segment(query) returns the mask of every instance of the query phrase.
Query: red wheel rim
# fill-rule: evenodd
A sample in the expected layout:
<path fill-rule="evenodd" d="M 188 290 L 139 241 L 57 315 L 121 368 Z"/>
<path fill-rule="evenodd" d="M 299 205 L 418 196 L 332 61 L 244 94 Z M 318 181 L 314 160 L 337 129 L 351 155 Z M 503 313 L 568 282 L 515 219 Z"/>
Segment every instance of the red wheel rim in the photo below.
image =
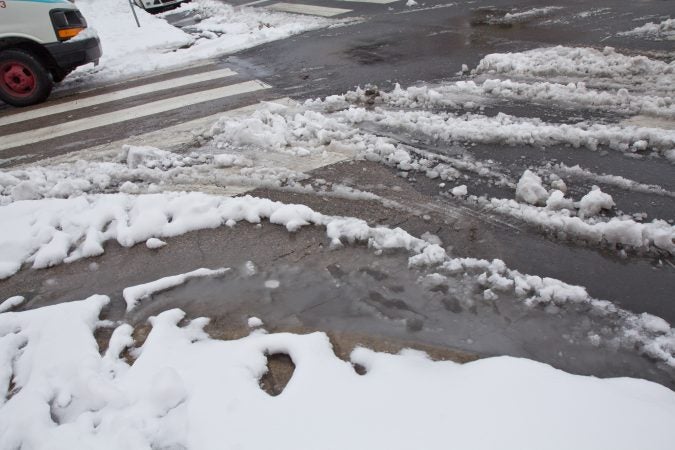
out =
<path fill-rule="evenodd" d="M 27 66 L 21 62 L 10 60 L 0 63 L 0 87 L 6 92 L 13 96 L 20 97 L 27 97 L 34 93 L 37 87 L 36 77 L 33 71 Z"/>

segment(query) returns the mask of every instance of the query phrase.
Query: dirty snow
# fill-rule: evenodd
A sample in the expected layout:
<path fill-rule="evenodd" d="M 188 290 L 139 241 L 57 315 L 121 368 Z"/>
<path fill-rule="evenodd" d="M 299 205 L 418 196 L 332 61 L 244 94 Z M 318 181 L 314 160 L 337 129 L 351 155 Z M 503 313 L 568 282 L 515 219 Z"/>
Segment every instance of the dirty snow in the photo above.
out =
<path fill-rule="evenodd" d="M 440 449 L 448 446 L 448 424 L 452 424 L 452 443 L 460 448 L 567 449 L 573 448 L 666 449 L 675 438 L 675 393 L 662 386 L 646 381 L 625 378 L 604 380 L 568 374 L 538 362 L 508 357 L 488 358 L 464 364 L 431 361 L 422 351 L 404 350 L 397 355 L 356 348 L 346 362 L 337 358 L 326 334 L 272 334 L 256 331 L 243 339 L 228 341 L 212 340 L 203 330 L 209 319 L 197 318 L 179 327 L 185 315 L 181 310 L 170 310 L 150 319 L 152 328 L 144 343 L 135 343 L 130 325 L 122 324 L 115 329 L 106 353 L 101 356 L 94 334 L 101 309 L 110 301 L 103 295 L 25 312 L 0 314 L 0 360 L 4 362 L 3 380 L 14 380 L 14 391 L 0 395 L 0 447 L 32 449 L 53 448 L 178 448 L 199 449 L 230 448 L 335 448 Z M 267 354 L 288 353 L 296 367 L 292 379 L 279 397 L 268 396 L 258 385 L 266 370 Z M 120 356 L 126 349 L 134 358 L 132 365 Z M 351 364 L 363 366 L 367 374 L 358 376 Z M 387 424 L 385 434 L 376 423 Z"/>

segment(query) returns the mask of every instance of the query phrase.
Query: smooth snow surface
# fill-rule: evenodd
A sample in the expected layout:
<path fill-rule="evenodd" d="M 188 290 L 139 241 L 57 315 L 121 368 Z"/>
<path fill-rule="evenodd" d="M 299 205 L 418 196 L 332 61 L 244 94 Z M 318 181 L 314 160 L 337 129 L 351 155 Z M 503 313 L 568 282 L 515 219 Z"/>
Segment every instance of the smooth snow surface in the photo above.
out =
<path fill-rule="evenodd" d="M 489 358 L 465 364 L 432 361 L 423 353 L 406 349 L 397 355 L 356 348 L 347 363 L 337 358 L 325 333 L 303 335 L 255 333 L 235 341 L 213 340 L 202 330 L 209 320 L 197 318 L 180 328 L 184 312 L 172 309 L 150 319 L 152 330 L 141 347 L 131 351 L 136 360 L 130 365 L 119 355 L 134 344 L 131 326 L 122 323 L 113 333 L 106 353 L 101 355 L 93 335 L 101 308 L 110 300 L 102 295 L 86 299 L 25 312 L 0 314 L 0 357 L 4 390 L 0 400 L 0 447 L 10 449 L 115 449 L 182 448 L 191 450 L 231 448 L 248 449 L 427 449 L 606 449 L 670 449 L 675 438 L 675 393 L 656 383 L 632 379 L 601 379 L 571 375 L 538 362 L 508 357 Z M 289 383 L 279 397 L 270 397 L 258 385 L 266 369 L 266 354 L 287 353 L 297 366 Z M 349 362 L 365 367 L 366 375 L 358 375 Z M 11 377 L 15 386 L 8 399 L 6 388 Z"/>
<path fill-rule="evenodd" d="M 103 54 L 98 67 L 85 66 L 79 69 L 66 80 L 86 79 L 110 80 L 180 66 L 186 66 L 191 63 L 220 55 L 231 53 L 307 31 L 328 26 L 337 22 L 327 19 L 310 16 L 292 15 L 259 8 L 238 8 L 213 0 L 195 0 L 171 12 L 191 11 L 203 20 L 191 26 L 189 33 L 170 25 L 159 15 L 152 15 L 136 7 L 136 12 L 141 23 L 141 29 L 136 26 L 127 0 L 78 0 L 77 4 L 91 27 L 98 32 L 103 49 Z"/>

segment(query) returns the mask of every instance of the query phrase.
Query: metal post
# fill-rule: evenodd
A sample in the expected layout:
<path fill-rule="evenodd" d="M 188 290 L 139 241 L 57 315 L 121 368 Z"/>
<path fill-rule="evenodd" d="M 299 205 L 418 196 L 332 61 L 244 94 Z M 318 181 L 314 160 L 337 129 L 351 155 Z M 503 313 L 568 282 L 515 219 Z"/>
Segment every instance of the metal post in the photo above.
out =
<path fill-rule="evenodd" d="M 132 2 L 132 0 L 129 0 L 129 4 L 133 15 L 137 25 L 140 29 L 141 26 L 135 11 L 134 6 Z"/>

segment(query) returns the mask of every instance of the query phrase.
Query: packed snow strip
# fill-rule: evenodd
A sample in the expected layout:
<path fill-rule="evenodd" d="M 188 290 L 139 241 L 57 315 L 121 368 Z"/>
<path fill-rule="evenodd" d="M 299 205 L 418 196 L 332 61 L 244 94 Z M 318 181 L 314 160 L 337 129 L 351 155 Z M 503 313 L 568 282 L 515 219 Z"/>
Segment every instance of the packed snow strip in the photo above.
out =
<path fill-rule="evenodd" d="M 131 311 L 140 301 L 149 297 L 159 292 L 181 285 L 194 278 L 210 277 L 222 275 L 230 270 L 229 268 L 209 269 L 201 268 L 190 272 L 166 277 L 146 283 L 134 286 L 128 287 L 123 290 L 123 297 L 127 305 L 127 312 Z"/>
<path fill-rule="evenodd" d="M 523 52 L 490 54 L 483 58 L 473 72 L 475 74 L 504 74 L 512 76 L 529 77 L 564 78 L 591 80 L 596 84 L 601 82 L 625 85 L 634 88 L 651 88 L 672 93 L 672 87 L 675 83 L 675 61 L 668 63 L 643 56 L 629 56 L 621 54 L 610 47 L 599 50 L 591 48 L 558 47 L 535 49 Z"/>
<path fill-rule="evenodd" d="M 658 40 L 675 40 L 675 19 L 669 18 L 658 23 L 650 22 L 627 32 L 619 33 L 619 35 L 628 36 L 645 37 L 643 38 Z"/>
<path fill-rule="evenodd" d="M 4 249 L 0 257 L 0 278 L 6 278 L 17 272 L 24 263 L 31 263 L 33 268 L 44 268 L 104 253 L 103 243 L 115 239 L 121 246 L 129 247 L 152 238 L 177 236 L 195 230 L 213 228 L 242 221 L 258 223 L 265 218 L 275 224 L 283 225 L 292 232 L 311 224 L 325 226 L 332 245 L 340 245 L 342 239 L 352 242 L 367 242 L 375 248 L 402 248 L 418 253 L 428 245 L 425 241 L 412 237 L 401 229 L 373 228 L 362 220 L 327 216 L 318 213 L 303 205 L 290 205 L 249 196 L 232 198 L 209 195 L 197 192 L 185 193 L 172 193 L 136 195 L 120 194 L 84 195 L 67 199 L 47 199 L 15 202 L 0 208 L 0 248 Z"/>
<path fill-rule="evenodd" d="M 616 217 L 606 220 L 590 221 L 584 220 L 584 216 L 593 216 L 603 209 L 612 207 L 611 197 L 603 196 L 598 191 L 594 191 L 577 204 L 579 209 L 579 216 L 572 216 L 570 210 L 574 209 L 574 202 L 564 198 L 560 191 L 554 191 L 561 194 L 551 195 L 545 207 L 531 205 L 508 199 L 493 198 L 489 199 L 473 198 L 479 204 L 496 212 L 520 219 L 525 222 L 570 238 L 578 239 L 595 244 L 607 244 L 635 250 L 649 251 L 650 249 L 662 251 L 675 256 L 675 227 L 664 220 L 654 220 L 648 223 L 637 222 L 630 218 Z"/>
<path fill-rule="evenodd" d="M 631 378 L 603 379 L 572 375 L 531 360 L 507 357 L 488 358 L 464 364 L 447 361 L 434 362 L 421 352 L 406 349 L 398 354 L 378 353 L 365 348 L 354 349 L 348 362 L 337 358 L 326 334 L 268 334 L 258 331 L 236 341 L 213 340 L 202 330 L 209 320 L 200 318 L 179 327 L 185 313 L 172 309 L 150 319 L 151 331 L 141 347 L 133 348 L 132 328 L 124 323 L 114 331 L 105 355 L 101 355 L 93 333 L 107 297 L 97 295 L 86 299 L 19 313 L 0 314 L 0 364 L 4 391 L 0 397 L 0 448 L 40 449 L 45 448 L 184 448 L 189 450 L 227 448 L 254 449 L 267 448 L 448 449 L 448 427 L 451 423 L 453 447 L 494 450 L 497 435 L 500 449 L 538 449 L 603 448 L 632 450 L 636 448 L 668 449 L 675 438 L 675 393 L 659 384 Z M 287 353 L 297 367 L 282 394 L 272 398 L 258 386 L 267 369 L 267 354 Z M 119 354 L 129 348 L 136 359 L 131 365 Z M 367 374 L 358 376 L 352 364 L 362 365 Z M 14 389 L 6 392 L 11 378 Z"/>
<path fill-rule="evenodd" d="M 583 168 L 578 165 L 572 166 L 568 166 L 562 163 L 556 164 L 548 164 L 547 166 L 553 173 L 570 177 L 591 180 L 600 183 L 617 187 L 625 190 L 650 194 L 660 195 L 670 197 L 675 197 L 675 192 L 667 190 L 660 186 L 642 183 L 620 176 L 608 174 L 599 174 Z"/>
<path fill-rule="evenodd" d="M 356 124 L 371 122 L 388 127 L 422 133 L 436 140 L 455 142 L 471 142 L 491 144 L 548 146 L 557 145 L 567 145 L 577 148 L 583 147 L 592 150 L 597 150 L 601 145 L 617 151 L 632 153 L 648 150 L 664 154 L 675 146 L 675 130 L 629 126 L 581 123 L 573 124 L 562 124 L 548 123 L 539 119 L 521 118 L 499 112 L 494 118 L 478 114 L 465 114 L 460 116 L 447 113 L 436 113 L 428 111 L 404 110 L 394 111 L 378 107 L 371 110 L 357 107 L 352 107 L 339 113 L 344 120 Z"/>
<path fill-rule="evenodd" d="M 396 107 L 451 107 L 472 109 L 485 103 L 485 99 L 506 99 L 542 103 L 555 102 L 563 106 L 578 107 L 594 110 L 603 110 L 634 114 L 642 114 L 675 119 L 675 105 L 673 97 L 634 93 L 625 88 L 600 90 L 587 87 L 583 81 L 571 82 L 566 84 L 536 81 L 530 83 L 498 79 L 488 79 L 483 81 L 468 80 L 442 84 L 435 86 L 413 86 L 403 90 L 398 83 L 392 91 L 379 93 L 381 101 Z"/>
<path fill-rule="evenodd" d="M 184 31 L 173 26 L 160 16 L 154 16 L 136 7 L 141 27 L 137 28 L 127 0 L 78 0 L 78 5 L 91 27 L 98 31 L 104 51 L 98 67 L 85 66 L 77 70 L 71 80 L 96 78 L 100 80 L 109 80 L 179 66 L 184 66 L 197 61 L 238 51 L 307 31 L 325 27 L 340 22 L 328 19 L 303 15 L 291 15 L 260 8 L 236 8 L 227 4 L 211 0 L 196 0 L 176 11 L 190 10 L 199 21 Z"/>
<path fill-rule="evenodd" d="M 517 24 L 531 21 L 535 19 L 543 18 L 548 16 L 553 12 L 564 8 L 556 6 L 546 7 L 534 8 L 522 11 L 506 13 L 503 17 L 490 20 L 491 23 L 500 24 Z"/>

